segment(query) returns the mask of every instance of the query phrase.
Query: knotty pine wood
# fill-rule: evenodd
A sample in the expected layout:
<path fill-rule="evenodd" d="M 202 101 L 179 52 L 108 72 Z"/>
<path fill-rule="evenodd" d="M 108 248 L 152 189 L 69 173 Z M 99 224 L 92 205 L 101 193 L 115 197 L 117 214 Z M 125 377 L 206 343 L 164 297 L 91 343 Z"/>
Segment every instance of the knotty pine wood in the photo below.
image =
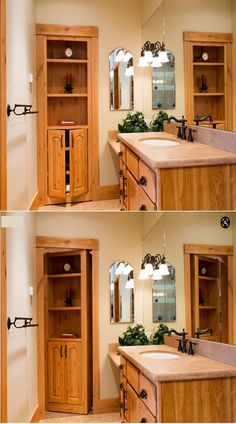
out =
<path fill-rule="evenodd" d="M 0 374 L 1 382 L 0 386 L 1 390 L 1 409 L 0 414 L 1 418 L 1 422 L 7 422 L 7 388 L 8 390 L 7 381 L 7 328 L 6 324 L 7 318 L 7 257 L 6 259 L 7 239 L 6 228 L 0 228 L 0 251 L 1 257 L 0 278 L 1 308 L 0 306 L 1 320 L 1 331 L 0 329 L 1 341 L 0 346 L 1 352 L 0 356 L 1 364 L 1 370 Z M 0 218 L 2 214 L 0 211 Z"/>
<path fill-rule="evenodd" d="M 66 186 L 65 177 L 65 131 L 61 130 L 48 130 L 48 146 L 47 150 L 48 154 L 48 192 L 50 196 L 55 197 L 62 199 L 66 198 L 65 197 Z"/>
<path fill-rule="evenodd" d="M 139 380 L 139 394 L 140 394 L 142 390 L 145 390 L 147 394 L 147 398 L 146 399 L 142 399 L 144 403 L 150 411 L 154 417 L 155 415 L 156 417 L 157 407 L 157 401 L 156 386 L 149 381 L 142 373 L 140 373 Z"/>
<path fill-rule="evenodd" d="M 146 185 L 142 186 L 143 190 L 145 191 L 152 201 L 154 203 L 156 203 L 157 199 L 156 181 L 156 177 L 155 172 L 148 167 L 144 162 L 140 160 L 139 165 L 138 180 L 143 177 L 146 179 Z"/>
<path fill-rule="evenodd" d="M 127 379 L 130 384 L 134 389 L 138 394 L 139 388 L 139 372 L 137 368 L 129 361 L 127 361 Z"/>
<path fill-rule="evenodd" d="M 70 131 L 70 192 L 72 200 L 78 196 L 87 192 L 88 190 L 88 170 L 87 147 L 87 130 L 82 129 Z"/>
<path fill-rule="evenodd" d="M 7 150 L 6 146 L 7 140 L 7 133 L 6 102 L 6 85 L 7 80 L 6 73 L 6 0 L 1 0 L 0 5 L 0 210 L 4 211 L 7 210 Z M 3 415 L 5 415 L 5 401 L 3 407 Z"/>
<path fill-rule="evenodd" d="M 144 210 L 156 210 L 156 206 L 148 196 L 142 188 L 143 187 L 139 187 L 138 196 L 139 205 L 138 207 L 139 211 L 142 206 L 143 209 L 143 207 L 147 208 Z"/>
<path fill-rule="evenodd" d="M 127 383 L 127 402 L 126 421 L 128 423 L 135 423 L 139 421 L 139 398 L 138 396 L 129 383 Z"/>
<path fill-rule="evenodd" d="M 48 24 L 42 24 L 38 23 L 37 25 L 36 23 L 36 34 L 39 35 L 57 36 L 68 37 L 98 37 L 98 29 L 97 27 L 89 26 L 68 26 L 64 25 Z"/>
<path fill-rule="evenodd" d="M 153 416 L 149 410 L 145 405 L 142 400 L 139 400 L 139 420 L 138 422 L 154 423 L 157 422 L 156 417 Z M 146 421 L 143 421 L 144 420 Z"/>

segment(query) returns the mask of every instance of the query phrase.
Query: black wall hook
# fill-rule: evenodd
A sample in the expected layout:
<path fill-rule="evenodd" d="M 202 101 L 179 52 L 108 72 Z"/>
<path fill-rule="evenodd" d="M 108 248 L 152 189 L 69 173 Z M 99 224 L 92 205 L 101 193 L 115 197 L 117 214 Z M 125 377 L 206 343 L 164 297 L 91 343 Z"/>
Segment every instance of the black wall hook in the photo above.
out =
<path fill-rule="evenodd" d="M 33 318 L 17 317 L 15 317 L 14 321 L 10 321 L 12 320 L 8 317 L 7 322 L 7 326 L 8 330 L 10 329 L 12 325 L 16 328 L 19 329 L 21 328 L 34 327 L 38 326 L 40 324 L 31 324 Z M 24 322 L 20 324 L 22 325 L 17 325 L 17 321 L 22 321 Z"/>
<path fill-rule="evenodd" d="M 29 105 L 15 104 L 12 110 L 11 107 L 8 103 L 7 108 L 7 114 L 8 118 L 10 116 L 12 112 L 17 116 L 32 114 L 36 114 L 39 112 L 37 111 L 31 111 L 32 107 L 32 105 Z M 19 109 L 23 109 L 23 112 L 17 112 L 18 107 Z"/>

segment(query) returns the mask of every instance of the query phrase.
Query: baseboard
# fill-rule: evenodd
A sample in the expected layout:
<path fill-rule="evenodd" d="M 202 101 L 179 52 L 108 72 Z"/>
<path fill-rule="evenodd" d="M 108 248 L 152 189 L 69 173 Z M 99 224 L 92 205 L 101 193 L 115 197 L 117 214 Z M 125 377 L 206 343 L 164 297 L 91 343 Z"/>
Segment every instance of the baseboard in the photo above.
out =
<path fill-rule="evenodd" d="M 40 198 L 39 191 L 37 191 L 30 204 L 28 208 L 29 211 L 34 210 L 38 210 L 38 208 L 39 208 L 41 204 L 40 202 Z"/>
<path fill-rule="evenodd" d="M 118 184 L 116 185 L 100 186 L 99 189 L 99 200 L 108 200 L 119 199 L 120 194 L 119 193 L 119 186 Z"/>
<path fill-rule="evenodd" d="M 93 409 L 93 413 L 96 414 L 111 413 L 120 411 L 120 399 L 118 398 L 114 398 L 110 399 L 100 399 L 96 404 Z"/>
<path fill-rule="evenodd" d="M 29 421 L 29 423 L 35 423 L 39 422 L 39 421 L 41 418 L 40 407 L 38 403 Z"/>

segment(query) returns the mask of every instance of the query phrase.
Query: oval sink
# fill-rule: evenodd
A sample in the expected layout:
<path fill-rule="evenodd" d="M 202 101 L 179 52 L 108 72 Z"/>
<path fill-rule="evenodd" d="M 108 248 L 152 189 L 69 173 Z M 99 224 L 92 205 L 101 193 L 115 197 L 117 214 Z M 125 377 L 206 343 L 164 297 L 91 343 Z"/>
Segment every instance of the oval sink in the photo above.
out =
<path fill-rule="evenodd" d="M 141 352 L 140 355 L 147 358 L 157 359 L 170 360 L 177 359 L 181 358 L 181 356 L 177 354 L 173 353 L 166 352 L 148 351 L 146 352 Z"/>
<path fill-rule="evenodd" d="M 142 144 L 146 145 L 162 147 L 170 147 L 174 146 L 179 145 L 179 143 L 175 141 L 166 139 L 161 139 L 148 138 L 144 139 L 140 139 L 139 141 L 143 143 Z"/>

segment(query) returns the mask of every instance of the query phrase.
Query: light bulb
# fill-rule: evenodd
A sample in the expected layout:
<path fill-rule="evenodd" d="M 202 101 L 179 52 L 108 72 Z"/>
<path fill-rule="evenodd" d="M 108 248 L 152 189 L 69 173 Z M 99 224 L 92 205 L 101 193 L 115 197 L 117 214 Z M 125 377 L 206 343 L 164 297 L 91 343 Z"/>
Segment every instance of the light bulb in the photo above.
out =
<path fill-rule="evenodd" d="M 121 49 L 116 56 L 115 61 L 117 63 L 122 61 L 124 57 L 124 51 Z"/>
<path fill-rule="evenodd" d="M 147 275 L 152 275 L 153 273 L 153 267 L 151 263 L 147 263 L 146 265 L 145 263 L 145 270 Z"/>
<path fill-rule="evenodd" d="M 159 59 L 161 63 L 165 63 L 169 62 L 168 55 L 167 57 L 167 52 L 165 51 L 160 51 L 159 54 Z"/>
<path fill-rule="evenodd" d="M 135 67 L 131 66 L 127 68 L 126 67 L 125 76 L 133 76 L 134 74 L 134 68 Z"/>
<path fill-rule="evenodd" d="M 139 278 L 141 280 L 146 280 L 150 278 L 148 276 L 145 269 L 143 267 L 140 271 L 138 279 Z"/>
<path fill-rule="evenodd" d="M 134 287 L 134 280 L 132 279 L 128 280 L 127 280 L 125 288 L 128 289 L 133 289 Z"/>
<path fill-rule="evenodd" d="M 152 280 L 160 280 L 162 279 L 162 275 L 160 271 L 160 269 L 155 269 L 152 276 Z"/>
<path fill-rule="evenodd" d="M 159 58 L 160 57 L 154 57 L 153 61 L 151 65 L 152 67 L 157 68 L 162 67 L 162 64 Z"/>
<path fill-rule="evenodd" d="M 159 269 L 162 276 L 169 275 L 169 273 L 167 264 L 160 264 Z"/>
<path fill-rule="evenodd" d="M 122 61 L 124 62 L 128 62 L 132 57 L 132 55 L 128 50 L 123 57 Z"/>
<path fill-rule="evenodd" d="M 127 264 L 124 269 L 123 271 L 123 275 L 128 275 L 133 269 L 130 264 Z"/>
<path fill-rule="evenodd" d="M 147 67 L 148 65 L 148 64 L 144 56 L 141 56 L 139 60 L 138 66 L 141 67 Z"/>
<path fill-rule="evenodd" d="M 153 56 L 151 51 L 149 50 L 146 51 L 144 56 L 147 63 L 151 63 L 153 60 Z"/>
<path fill-rule="evenodd" d="M 115 272 L 115 275 L 121 275 L 123 272 L 125 268 L 125 264 L 122 262 L 121 261 L 117 268 Z"/>

